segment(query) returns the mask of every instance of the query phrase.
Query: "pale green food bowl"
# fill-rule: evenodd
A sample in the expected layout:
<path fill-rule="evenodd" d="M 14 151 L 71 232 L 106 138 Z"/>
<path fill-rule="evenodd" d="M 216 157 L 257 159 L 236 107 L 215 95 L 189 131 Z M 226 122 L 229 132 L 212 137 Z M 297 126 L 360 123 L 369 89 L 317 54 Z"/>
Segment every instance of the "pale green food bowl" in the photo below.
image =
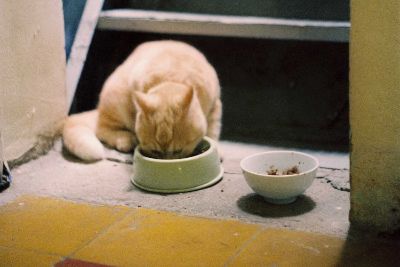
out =
<path fill-rule="evenodd" d="M 187 158 L 179 159 L 156 159 L 144 156 L 141 152 L 139 148 L 136 148 L 133 161 L 133 175 L 132 180 L 133 184 L 141 189 L 152 192 L 165 193 L 175 193 L 192 191 L 211 186 L 221 180 L 223 175 L 223 168 L 220 162 L 220 158 L 217 149 L 216 143 L 208 137 L 204 138 L 196 149 L 200 153 Z"/>

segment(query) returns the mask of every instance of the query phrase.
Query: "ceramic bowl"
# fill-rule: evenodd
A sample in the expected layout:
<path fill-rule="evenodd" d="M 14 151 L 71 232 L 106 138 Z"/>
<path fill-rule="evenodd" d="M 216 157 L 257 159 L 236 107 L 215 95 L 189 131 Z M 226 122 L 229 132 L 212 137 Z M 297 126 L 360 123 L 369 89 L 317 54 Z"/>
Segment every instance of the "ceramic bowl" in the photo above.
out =
<path fill-rule="evenodd" d="M 201 189 L 212 185 L 216 183 L 222 178 L 223 170 L 217 149 L 217 145 L 212 139 L 205 137 L 200 143 L 196 150 L 199 154 L 189 157 L 181 159 L 157 159 L 144 156 L 141 152 L 139 148 L 136 148 L 133 161 L 133 175 L 132 180 L 133 184 L 142 189 L 147 191 L 163 193 L 175 193 L 191 191 Z"/>
<path fill-rule="evenodd" d="M 276 204 L 286 204 L 294 202 L 298 196 L 304 192 L 312 183 L 316 175 L 319 164 L 318 160 L 314 157 L 304 153 L 292 151 L 269 151 L 248 156 L 241 161 L 240 165 L 244 176 L 247 183 L 255 192 L 264 197 L 266 201 Z M 293 169 L 293 167 L 297 168 L 297 173 L 286 175 L 281 173 L 286 170 Z"/>

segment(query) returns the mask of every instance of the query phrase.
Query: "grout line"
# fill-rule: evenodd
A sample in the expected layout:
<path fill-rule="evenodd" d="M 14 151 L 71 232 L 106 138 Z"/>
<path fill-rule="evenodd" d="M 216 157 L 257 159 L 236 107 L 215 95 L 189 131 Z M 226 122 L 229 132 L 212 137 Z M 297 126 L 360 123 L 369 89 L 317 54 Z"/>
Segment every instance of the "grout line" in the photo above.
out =
<path fill-rule="evenodd" d="M 232 263 L 247 247 L 263 232 L 268 228 L 265 226 L 264 226 L 262 227 L 246 241 L 243 244 L 232 256 L 230 256 L 223 266 L 226 267 L 232 264 Z"/>
<path fill-rule="evenodd" d="M 51 256 L 58 257 L 62 259 L 66 258 L 64 257 L 66 256 L 52 252 L 40 250 L 34 249 L 24 248 L 18 247 L 15 243 L 14 245 L 8 246 L 0 245 L 0 249 L 8 249 L 25 252 L 30 252 L 36 254 Z"/>
<path fill-rule="evenodd" d="M 74 255 L 78 252 L 92 243 L 97 239 L 102 236 L 106 234 L 106 232 L 115 225 L 136 212 L 136 209 L 132 209 L 132 210 L 128 212 L 123 216 L 120 217 L 122 218 L 117 219 L 110 224 L 111 225 L 106 226 L 101 230 L 91 239 L 86 242 L 82 245 L 80 246 L 69 254 L 64 257 L 67 258 L 73 258 Z"/>

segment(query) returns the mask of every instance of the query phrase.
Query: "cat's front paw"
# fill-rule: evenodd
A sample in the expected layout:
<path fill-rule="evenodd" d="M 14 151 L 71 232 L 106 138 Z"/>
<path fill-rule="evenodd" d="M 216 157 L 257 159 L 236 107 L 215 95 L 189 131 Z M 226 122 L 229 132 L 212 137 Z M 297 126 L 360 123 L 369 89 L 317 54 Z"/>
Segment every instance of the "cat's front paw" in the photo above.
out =
<path fill-rule="evenodd" d="M 121 136 L 116 139 L 116 149 L 121 152 L 125 152 L 125 153 L 133 151 L 137 143 L 136 139 L 131 137 L 132 136 Z"/>

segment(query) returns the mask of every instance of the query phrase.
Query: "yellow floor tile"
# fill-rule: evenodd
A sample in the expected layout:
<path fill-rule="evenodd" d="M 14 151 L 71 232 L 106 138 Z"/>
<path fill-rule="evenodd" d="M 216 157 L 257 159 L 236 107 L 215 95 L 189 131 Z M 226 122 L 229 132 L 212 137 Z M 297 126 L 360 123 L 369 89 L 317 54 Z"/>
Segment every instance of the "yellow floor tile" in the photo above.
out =
<path fill-rule="evenodd" d="M 6 248 L 0 247 L 0 267 L 15 267 L 38 266 L 44 267 L 48 266 L 52 266 L 61 260 L 60 256 L 49 255 L 35 252 L 31 251 L 22 250 L 18 250 L 13 248 Z"/>
<path fill-rule="evenodd" d="M 0 206 L 0 246 L 32 250 L 61 255 L 68 255 L 82 246 L 92 239 L 99 233 L 116 221 L 126 215 L 129 209 L 122 207 L 96 206 L 80 204 L 49 198 L 38 198 L 37 197 L 23 197 L 5 206 Z"/>
<path fill-rule="evenodd" d="M 369 242 L 352 238 L 345 240 L 320 234 L 281 229 L 265 228 L 259 225 L 245 223 L 238 221 L 210 219 L 178 215 L 174 213 L 143 209 L 131 209 L 124 207 L 100 206 L 81 204 L 50 198 L 24 197 L 0 207 L 0 266 L 53 266 L 57 261 L 62 266 L 100 266 L 99 264 L 118 266 L 291 266 L 400 266 L 400 243 L 374 240 Z"/>
<path fill-rule="evenodd" d="M 341 239 L 328 236 L 291 230 L 277 229 L 268 229 L 263 232 L 244 249 L 232 262 L 231 266 L 277 266 L 281 267 L 288 266 L 322 266 L 326 267 L 331 266 L 335 266 L 340 259 L 341 251 L 345 241 Z"/>
<path fill-rule="evenodd" d="M 154 211 L 142 209 L 138 209 L 136 213 L 128 216 L 121 222 L 109 229 L 109 231 L 73 256 L 75 258 L 105 264 L 121 266 L 222 266 L 231 257 L 253 236 L 262 229 L 259 225 L 245 224 L 227 220 L 215 220 L 181 216 L 171 213 Z"/>

